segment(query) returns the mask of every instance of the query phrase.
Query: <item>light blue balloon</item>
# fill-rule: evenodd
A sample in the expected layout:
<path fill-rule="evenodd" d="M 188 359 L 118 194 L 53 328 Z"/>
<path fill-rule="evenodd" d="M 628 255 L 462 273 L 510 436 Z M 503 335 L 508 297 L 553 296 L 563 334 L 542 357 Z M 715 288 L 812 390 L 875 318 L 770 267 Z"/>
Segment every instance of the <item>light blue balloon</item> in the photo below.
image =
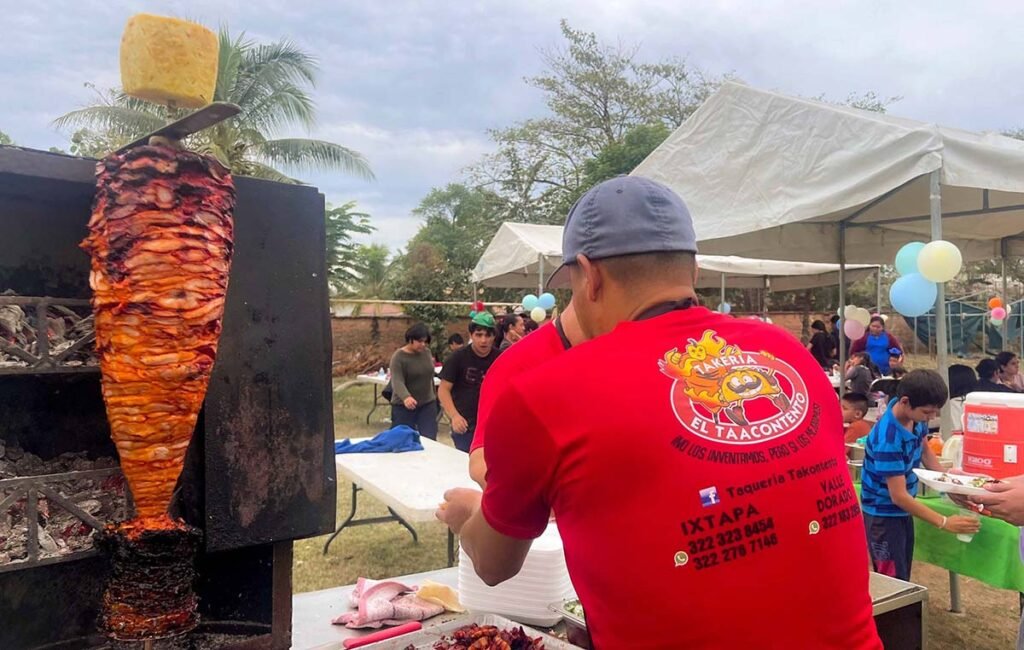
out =
<path fill-rule="evenodd" d="M 723 314 L 731 314 L 731 304 L 727 303 L 720 303 L 718 306 L 718 311 Z"/>
<path fill-rule="evenodd" d="M 910 273 L 897 279 L 890 289 L 890 302 L 895 310 L 906 317 L 915 317 L 923 315 L 934 307 L 937 296 L 937 284 L 928 280 L 918 273 Z"/>
<path fill-rule="evenodd" d="M 538 306 L 546 310 L 550 310 L 555 306 L 556 302 L 555 296 L 553 294 L 545 292 L 539 296 L 538 301 Z"/>
<path fill-rule="evenodd" d="M 522 301 L 522 306 L 527 312 L 531 311 L 538 306 L 539 300 L 537 296 L 533 294 L 527 294 Z"/>
<path fill-rule="evenodd" d="M 917 259 L 920 252 L 926 245 L 922 242 L 912 242 L 903 246 L 898 252 L 895 259 L 895 265 L 898 272 L 901 276 L 918 273 Z"/>

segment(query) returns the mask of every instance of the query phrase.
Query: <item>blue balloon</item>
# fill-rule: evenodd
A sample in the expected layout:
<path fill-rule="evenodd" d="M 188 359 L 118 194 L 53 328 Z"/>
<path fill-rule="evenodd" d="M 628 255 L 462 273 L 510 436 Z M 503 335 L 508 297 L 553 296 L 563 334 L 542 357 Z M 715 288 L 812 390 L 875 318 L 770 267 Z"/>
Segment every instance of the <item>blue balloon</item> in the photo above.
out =
<path fill-rule="evenodd" d="M 553 294 L 545 292 L 539 296 L 538 301 L 538 306 L 546 310 L 550 310 L 555 306 L 556 302 L 555 296 Z"/>
<path fill-rule="evenodd" d="M 533 294 L 527 294 L 522 301 L 522 306 L 527 312 L 531 311 L 538 306 L 539 300 L 537 296 Z"/>
<path fill-rule="evenodd" d="M 731 306 L 728 302 L 718 304 L 718 311 L 723 314 L 731 314 Z"/>
<path fill-rule="evenodd" d="M 922 242 L 912 242 L 903 246 L 898 252 L 895 259 L 895 265 L 898 272 L 901 276 L 918 273 L 917 259 L 920 252 L 926 245 Z"/>
<path fill-rule="evenodd" d="M 928 280 L 918 273 L 911 273 L 897 279 L 890 289 L 890 302 L 895 310 L 906 317 L 916 317 L 925 314 L 935 306 L 937 295 L 937 284 Z"/>

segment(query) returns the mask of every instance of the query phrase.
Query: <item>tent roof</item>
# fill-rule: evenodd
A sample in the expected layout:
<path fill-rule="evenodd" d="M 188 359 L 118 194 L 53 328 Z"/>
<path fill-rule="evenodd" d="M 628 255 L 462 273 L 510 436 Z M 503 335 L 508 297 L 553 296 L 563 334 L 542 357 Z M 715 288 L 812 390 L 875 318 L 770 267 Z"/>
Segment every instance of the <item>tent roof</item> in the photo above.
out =
<path fill-rule="evenodd" d="M 473 281 L 490 287 L 533 288 L 539 285 L 540 260 L 543 256 L 545 279 L 561 264 L 562 227 L 513 223 L 502 224 L 471 274 Z M 720 288 L 722 275 L 726 275 L 726 285 L 730 288 L 763 288 L 767 277 L 772 289 L 779 291 L 834 285 L 838 283 L 838 265 L 751 259 L 729 256 L 697 255 L 700 268 L 698 288 Z M 847 271 L 848 281 L 854 281 L 872 275 L 877 267 L 866 265 L 850 266 Z"/>
<path fill-rule="evenodd" d="M 484 252 L 471 274 L 471 281 L 491 287 L 516 288 L 532 288 L 538 286 L 542 258 L 544 280 L 562 263 L 562 227 L 506 222 L 501 225 Z"/>
<path fill-rule="evenodd" d="M 692 212 L 702 252 L 825 262 L 839 261 L 839 223 L 845 223 L 847 261 L 890 264 L 897 250 L 908 241 L 930 240 L 928 172 L 941 169 L 944 238 L 957 244 L 966 259 L 982 259 L 1024 253 L 1024 208 L 1024 142 L 991 133 L 977 133 L 758 90 L 739 83 L 727 82 L 632 172 L 667 184 L 681 195 Z"/>

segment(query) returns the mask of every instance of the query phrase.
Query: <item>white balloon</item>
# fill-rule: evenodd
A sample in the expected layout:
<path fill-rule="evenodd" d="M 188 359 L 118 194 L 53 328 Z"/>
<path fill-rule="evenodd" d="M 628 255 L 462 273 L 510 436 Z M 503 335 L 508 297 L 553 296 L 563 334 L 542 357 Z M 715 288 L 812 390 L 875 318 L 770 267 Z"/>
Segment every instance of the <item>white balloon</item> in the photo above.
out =
<path fill-rule="evenodd" d="M 854 315 L 850 317 L 850 320 L 854 320 L 860 323 L 866 328 L 870 323 L 871 317 L 871 313 L 867 309 L 863 308 L 856 308 Z"/>
<path fill-rule="evenodd" d="M 846 319 L 853 319 L 859 308 L 852 304 L 846 306 L 843 310 L 842 316 Z"/>

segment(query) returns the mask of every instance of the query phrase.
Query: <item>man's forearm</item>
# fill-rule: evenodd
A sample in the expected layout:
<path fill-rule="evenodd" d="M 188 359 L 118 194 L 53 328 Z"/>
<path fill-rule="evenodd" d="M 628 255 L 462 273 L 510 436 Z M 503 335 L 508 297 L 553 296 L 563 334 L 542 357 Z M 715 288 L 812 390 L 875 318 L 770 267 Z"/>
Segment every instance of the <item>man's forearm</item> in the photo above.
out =
<path fill-rule="evenodd" d="M 460 415 L 454 404 L 451 394 L 450 388 L 443 385 L 438 389 L 438 399 L 441 404 L 442 408 L 449 419 L 454 419 L 455 417 Z"/>
<path fill-rule="evenodd" d="M 503 543 L 506 538 L 495 531 L 484 518 L 481 508 L 477 507 L 460 532 L 460 545 L 472 561 L 474 570 L 481 579 L 489 586 L 495 586 L 517 575 L 521 569 L 530 547 L 529 541 L 511 545 Z"/>

